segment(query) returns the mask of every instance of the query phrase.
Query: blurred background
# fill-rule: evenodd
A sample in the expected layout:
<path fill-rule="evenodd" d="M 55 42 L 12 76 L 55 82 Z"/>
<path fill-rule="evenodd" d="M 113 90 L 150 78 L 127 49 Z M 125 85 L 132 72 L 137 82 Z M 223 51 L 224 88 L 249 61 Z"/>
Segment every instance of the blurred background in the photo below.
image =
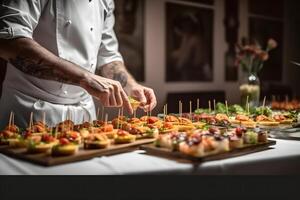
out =
<path fill-rule="evenodd" d="M 277 99 L 296 98 L 300 97 L 300 68 L 290 61 L 300 62 L 300 1 L 284 0 L 157 0 L 115 0 L 115 11 L 116 21 L 115 30 L 119 41 L 120 49 L 129 70 L 139 82 L 154 89 L 158 99 L 158 105 L 152 114 L 161 113 L 164 104 L 168 103 L 168 112 L 174 112 L 178 111 L 178 100 L 183 101 L 183 111 L 188 111 L 190 99 L 193 103 L 193 108 L 196 108 L 196 100 L 199 99 L 201 107 L 207 107 L 209 100 L 223 101 L 227 100 L 229 104 L 240 103 L 241 99 L 239 87 L 243 83 L 245 75 L 236 63 L 236 44 L 247 41 L 255 41 L 265 49 L 269 38 L 273 38 L 278 44 L 277 48 L 270 52 L 269 59 L 265 62 L 262 70 L 258 75 L 260 82 L 261 92 L 260 99 L 266 97 L 270 101 L 272 97 Z M 116 113 L 116 109 L 105 109 L 109 113 Z M 4 77 L 5 68 L 1 67 L 1 76 Z"/>

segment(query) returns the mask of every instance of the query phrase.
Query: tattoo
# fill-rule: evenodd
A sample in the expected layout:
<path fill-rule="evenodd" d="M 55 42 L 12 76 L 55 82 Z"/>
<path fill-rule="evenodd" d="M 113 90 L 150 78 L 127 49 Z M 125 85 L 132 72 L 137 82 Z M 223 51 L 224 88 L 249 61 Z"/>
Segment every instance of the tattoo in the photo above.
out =
<path fill-rule="evenodd" d="M 128 72 L 122 62 L 112 62 L 110 63 L 105 65 L 97 68 L 96 74 L 118 81 L 119 81 L 123 88 L 127 86 L 129 80 L 132 79 L 132 78 Z"/>
<path fill-rule="evenodd" d="M 12 59 L 9 60 L 12 65 L 21 71 L 29 75 L 39 78 L 44 79 L 57 81 L 70 84 L 74 82 L 70 76 L 66 73 L 63 73 L 57 70 L 56 70 L 51 66 L 45 63 L 42 59 L 38 60 L 34 60 L 21 56 L 17 56 L 16 58 Z"/>

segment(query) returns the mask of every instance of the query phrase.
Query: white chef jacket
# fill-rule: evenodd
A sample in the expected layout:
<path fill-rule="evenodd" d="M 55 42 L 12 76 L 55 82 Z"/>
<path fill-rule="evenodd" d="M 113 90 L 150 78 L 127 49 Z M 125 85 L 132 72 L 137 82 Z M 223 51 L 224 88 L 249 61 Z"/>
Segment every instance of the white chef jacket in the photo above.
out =
<path fill-rule="evenodd" d="M 32 38 L 54 54 L 64 59 L 72 62 L 93 73 L 95 72 L 96 66 L 100 66 L 115 61 L 124 61 L 118 50 L 118 43 L 113 29 L 114 23 L 114 4 L 113 0 L 3 0 L 0 7 L 0 38 L 9 39 L 21 37 Z M 8 63 L 7 68 L 7 73 L 3 85 L 3 90 L 2 97 L 0 101 L 0 128 L 7 124 L 9 114 L 12 110 L 15 114 L 15 122 L 20 126 L 27 127 L 30 114 L 33 111 L 35 120 L 41 120 L 44 112 L 46 113 L 46 120 L 49 125 L 55 125 L 70 116 L 75 123 L 81 123 L 83 119 L 87 120 L 91 120 L 95 119 L 95 106 L 92 98 L 84 89 L 80 87 L 49 80 L 40 79 L 24 73 Z"/>

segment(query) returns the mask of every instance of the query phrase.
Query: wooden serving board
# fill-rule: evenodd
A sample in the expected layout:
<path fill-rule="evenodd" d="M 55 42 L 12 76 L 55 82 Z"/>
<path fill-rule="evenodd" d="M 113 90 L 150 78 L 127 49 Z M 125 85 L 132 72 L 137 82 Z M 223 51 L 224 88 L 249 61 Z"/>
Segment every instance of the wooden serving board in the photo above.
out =
<path fill-rule="evenodd" d="M 173 151 L 169 149 L 161 147 L 157 147 L 153 144 L 142 145 L 140 148 L 146 151 L 146 153 L 154 155 L 172 159 L 179 160 L 177 159 L 195 162 L 203 162 L 207 161 L 218 160 L 234 157 L 252 153 L 269 149 L 270 147 L 271 146 L 276 144 L 276 141 L 272 140 L 268 140 L 268 142 L 266 143 L 262 143 L 254 145 L 248 145 L 242 148 L 236 149 L 226 152 L 212 155 L 208 155 L 203 157 L 195 157 L 184 154 L 178 151 Z"/>
<path fill-rule="evenodd" d="M 0 147 L 0 153 L 16 158 L 31 162 L 37 164 L 45 166 L 51 166 L 69 163 L 86 160 L 96 157 L 111 155 L 116 154 L 123 153 L 138 149 L 139 146 L 145 144 L 153 143 L 156 139 L 139 139 L 133 143 L 125 144 L 113 144 L 108 147 L 104 149 L 86 150 L 81 147 L 77 153 L 73 155 L 69 156 L 63 156 L 55 157 L 44 153 L 40 154 L 33 154 L 27 153 L 26 149 L 22 148 L 12 148 L 5 146 Z"/>

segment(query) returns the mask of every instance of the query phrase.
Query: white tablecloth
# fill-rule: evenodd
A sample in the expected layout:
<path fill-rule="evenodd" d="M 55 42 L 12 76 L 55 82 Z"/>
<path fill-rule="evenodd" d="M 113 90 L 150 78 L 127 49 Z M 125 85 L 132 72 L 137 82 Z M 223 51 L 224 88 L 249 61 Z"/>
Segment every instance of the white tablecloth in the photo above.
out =
<path fill-rule="evenodd" d="M 0 154 L 0 174 L 3 175 L 110 175 L 133 174 L 195 174 L 214 175 L 231 174 L 229 175 L 242 174 L 246 175 L 255 174 L 300 174 L 300 141 L 284 140 L 276 140 L 277 144 L 271 149 L 242 156 L 222 160 L 205 162 L 198 165 L 194 165 L 190 163 L 180 163 L 177 161 L 145 154 L 142 150 L 110 156 L 100 157 L 85 161 L 49 167 L 45 167 L 37 165 L 24 161 L 16 159 Z"/>

